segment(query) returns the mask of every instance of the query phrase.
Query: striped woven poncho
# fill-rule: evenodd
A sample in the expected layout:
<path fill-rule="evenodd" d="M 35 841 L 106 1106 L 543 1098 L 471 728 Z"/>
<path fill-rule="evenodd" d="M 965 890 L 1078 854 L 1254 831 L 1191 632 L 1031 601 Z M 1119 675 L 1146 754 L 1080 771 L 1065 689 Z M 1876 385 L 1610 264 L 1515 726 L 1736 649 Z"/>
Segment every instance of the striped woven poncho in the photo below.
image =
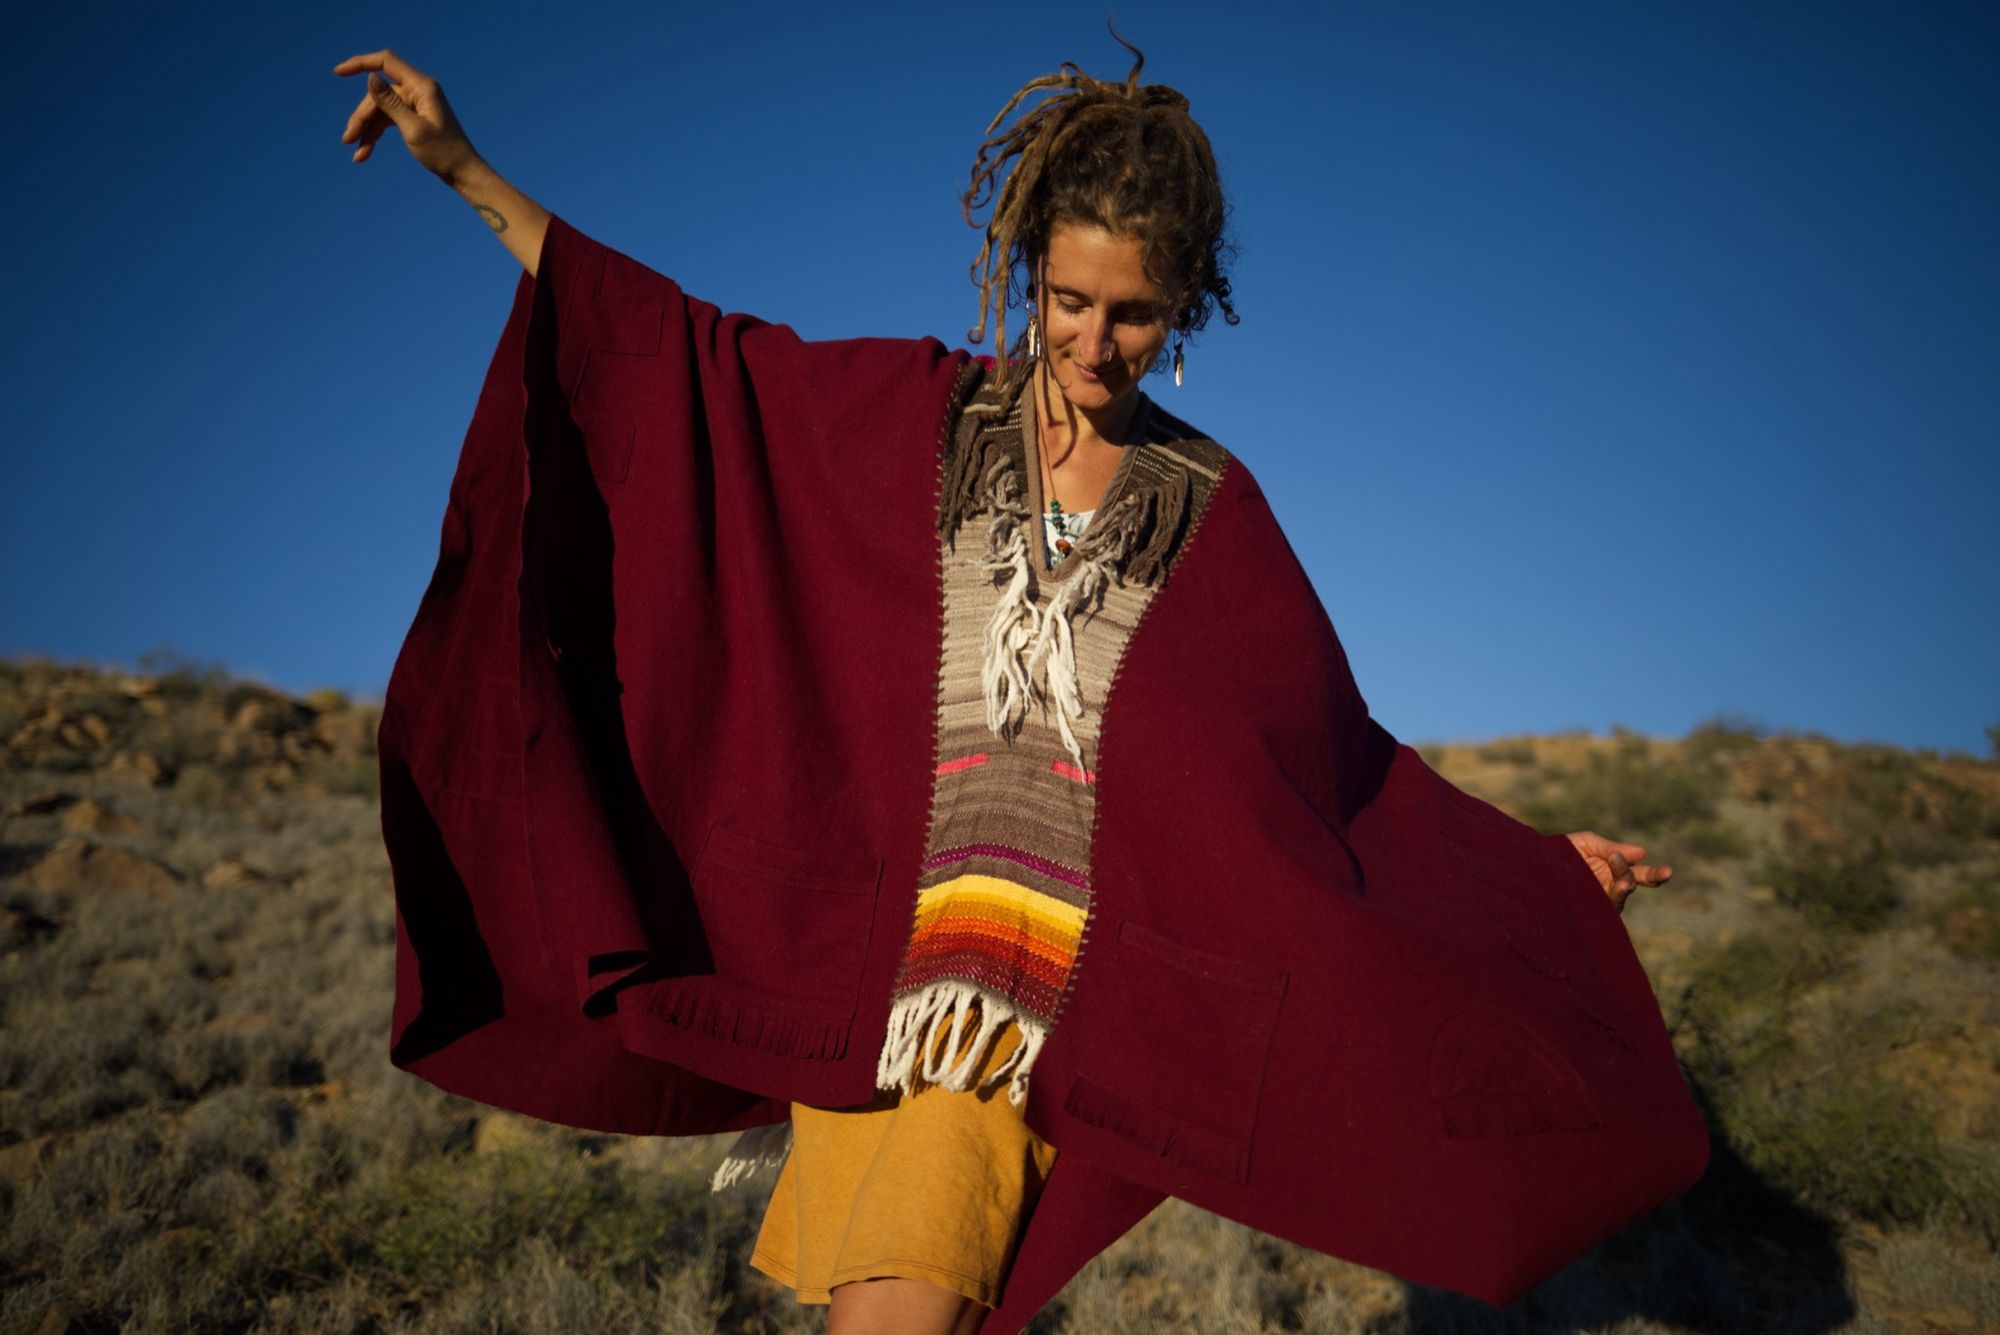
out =
<path fill-rule="evenodd" d="M 878 1069 L 878 1085 L 911 1093 L 920 1081 L 965 1090 L 1004 1025 L 1018 1024 L 1024 1041 L 987 1079 L 1008 1081 L 1010 1099 L 1021 1104 L 1035 1059 L 1060 1013 L 1089 916 L 1098 735 L 1125 646 L 1180 552 L 1187 546 L 1226 456 L 1142 397 L 1133 435 L 1088 529 L 1051 570 L 1046 557 L 1031 394 L 1005 390 L 995 375 L 962 411 L 947 452 L 938 527 L 943 577 L 943 652 L 938 690 L 937 749 L 929 831 L 916 909 Z"/>

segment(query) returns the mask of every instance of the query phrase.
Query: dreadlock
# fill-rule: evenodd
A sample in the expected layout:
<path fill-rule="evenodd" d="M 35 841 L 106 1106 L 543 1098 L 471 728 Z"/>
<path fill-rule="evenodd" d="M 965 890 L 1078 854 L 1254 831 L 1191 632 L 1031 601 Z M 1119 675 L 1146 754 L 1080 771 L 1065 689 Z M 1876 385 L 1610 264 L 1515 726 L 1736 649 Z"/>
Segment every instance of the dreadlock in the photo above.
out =
<path fill-rule="evenodd" d="M 985 338 L 989 316 L 995 321 L 994 344 L 1009 377 L 1006 313 L 1032 261 L 1044 254 L 1052 231 L 1061 223 L 1089 224 L 1141 241 L 1147 276 L 1168 296 L 1169 326 L 1183 336 L 1203 328 L 1214 308 L 1231 324 L 1238 323 L 1222 261 L 1230 251 L 1223 234 L 1228 208 L 1207 136 L 1189 114 L 1187 98 L 1169 86 L 1138 84 L 1145 55 L 1112 28 L 1112 36 L 1136 57 L 1123 83 L 1099 82 L 1070 62 L 1018 89 L 993 120 L 979 149 L 961 205 L 968 225 L 979 226 L 974 211 L 993 202 L 970 278 L 980 290 L 979 322 L 967 336 L 976 345 Z M 1013 111 L 1036 93 L 1046 94 L 1005 130 L 999 128 Z"/>

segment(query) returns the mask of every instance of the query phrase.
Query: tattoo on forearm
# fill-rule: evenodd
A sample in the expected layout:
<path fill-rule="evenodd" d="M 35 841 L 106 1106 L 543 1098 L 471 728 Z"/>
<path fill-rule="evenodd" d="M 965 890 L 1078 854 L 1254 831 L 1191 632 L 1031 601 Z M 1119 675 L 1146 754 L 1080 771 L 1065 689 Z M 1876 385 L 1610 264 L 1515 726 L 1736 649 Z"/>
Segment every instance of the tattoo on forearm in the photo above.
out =
<path fill-rule="evenodd" d="M 488 221 L 489 225 L 495 233 L 503 233 L 508 230 L 509 224 L 499 210 L 489 205 L 480 204 L 473 207 Z"/>

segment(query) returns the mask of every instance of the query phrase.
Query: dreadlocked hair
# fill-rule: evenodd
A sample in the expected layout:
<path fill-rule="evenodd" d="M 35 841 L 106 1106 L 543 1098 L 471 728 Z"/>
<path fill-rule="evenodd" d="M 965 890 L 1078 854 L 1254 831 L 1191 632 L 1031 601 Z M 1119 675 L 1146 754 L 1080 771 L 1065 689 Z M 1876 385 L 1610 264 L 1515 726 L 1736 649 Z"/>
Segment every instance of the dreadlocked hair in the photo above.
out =
<path fill-rule="evenodd" d="M 1010 380 L 1018 371 L 1008 356 L 1006 313 L 1018 293 L 1030 291 L 1027 269 L 1045 250 L 1057 224 L 1091 224 L 1140 241 L 1146 274 L 1167 295 L 1169 328 L 1183 337 L 1203 328 L 1216 308 L 1231 325 L 1238 323 L 1222 261 L 1232 253 L 1224 235 L 1228 207 L 1208 138 L 1189 113 L 1187 98 L 1169 86 L 1138 84 L 1145 55 L 1112 28 L 1112 36 L 1136 57 L 1123 83 L 1100 82 L 1070 62 L 1018 89 L 990 124 L 961 201 L 966 222 L 976 228 L 975 210 L 993 203 L 970 279 L 980 290 L 979 322 L 967 334 L 975 346 L 984 340 L 990 317 L 1001 368 Z M 1010 114 L 1037 93 L 1044 95 L 1004 131 L 1000 127 Z"/>

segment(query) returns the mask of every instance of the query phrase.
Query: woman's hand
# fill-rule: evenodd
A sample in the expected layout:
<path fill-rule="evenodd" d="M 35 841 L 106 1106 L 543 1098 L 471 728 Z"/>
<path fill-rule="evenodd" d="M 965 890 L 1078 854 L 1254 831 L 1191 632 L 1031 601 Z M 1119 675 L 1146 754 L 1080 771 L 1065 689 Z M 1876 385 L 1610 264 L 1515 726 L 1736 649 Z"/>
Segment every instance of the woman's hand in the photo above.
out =
<path fill-rule="evenodd" d="M 1645 855 L 1644 847 L 1614 842 L 1592 831 L 1566 834 L 1621 914 L 1627 898 L 1638 885 L 1657 886 L 1671 878 L 1672 868 L 1666 865 L 1652 866 L 1636 862 Z"/>
<path fill-rule="evenodd" d="M 393 124 L 399 130 L 410 153 L 423 166 L 453 186 L 480 160 L 435 80 L 413 68 L 389 50 L 347 57 L 332 70 L 343 77 L 367 72 L 368 89 L 349 118 L 340 141 L 359 143 L 352 160 L 357 163 L 367 160 L 376 142 Z"/>
<path fill-rule="evenodd" d="M 370 157 L 375 143 L 393 125 L 399 129 L 412 156 L 466 199 L 531 276 L 536 276 L 550 217 L 549 211 L 511 185 L 487 164 L 473 148 L 436 81 L 413 68 L 389 50 L 351 56 L 334 67 L 334 74 L 346 76 L 367 72 L 369 89 L 349 119 L 340 141 L 359 143 L 352 158 L 357 164 Z"/>

